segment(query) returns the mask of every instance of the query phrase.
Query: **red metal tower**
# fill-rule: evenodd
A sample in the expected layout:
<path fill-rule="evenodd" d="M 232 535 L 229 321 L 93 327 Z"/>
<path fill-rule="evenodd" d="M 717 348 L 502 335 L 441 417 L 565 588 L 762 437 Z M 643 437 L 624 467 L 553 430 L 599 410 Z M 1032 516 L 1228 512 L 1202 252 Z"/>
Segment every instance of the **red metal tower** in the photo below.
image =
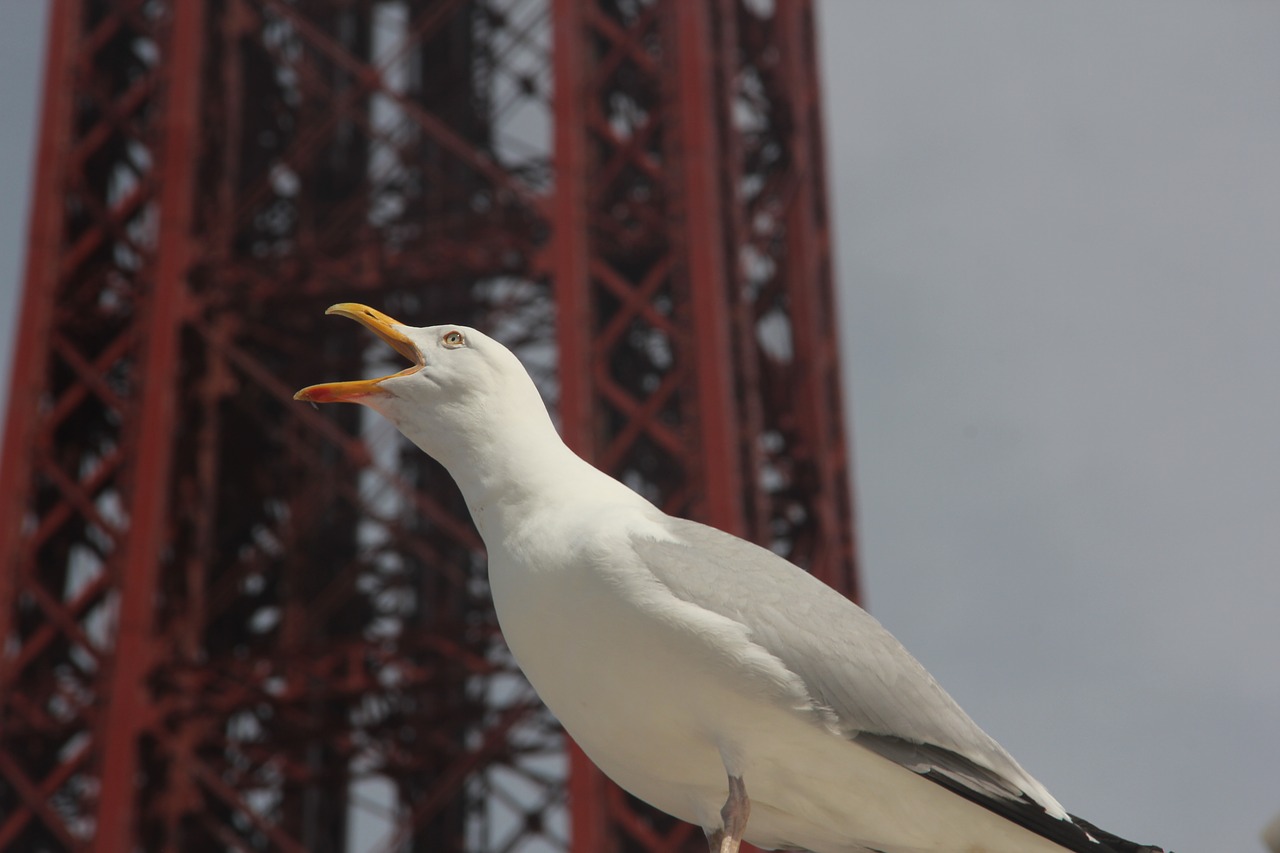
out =
<path fill-rule="evenodd" d="M 532 364 L 573 446 L 662 505 L 766 543 L 852 595 L 857 586 L 841 411 L 811 2 L 798 0 L 54 0 L 27 273 L 0 469 L 0 850 L 497 850 L 650 851 L 704 849 L 700 834 L 640 807 L 569 750 L 504 651 L 488 601 L 482 549 L 446 474 L 356 407 L 318 412 L 289 400 L 301 384 L 370 372 L 385 355 L 353 326 L 322 318 L 327 303 L 359 298 L 413 324 L 454 320 L 489 328 Z"/>

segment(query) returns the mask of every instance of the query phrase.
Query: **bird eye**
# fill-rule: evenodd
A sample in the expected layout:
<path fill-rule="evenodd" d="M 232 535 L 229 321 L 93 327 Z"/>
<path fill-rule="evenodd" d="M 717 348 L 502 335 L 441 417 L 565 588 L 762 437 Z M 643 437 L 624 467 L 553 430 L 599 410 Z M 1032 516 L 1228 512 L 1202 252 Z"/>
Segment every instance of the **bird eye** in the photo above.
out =
<path fill-rule="evenodd" d="M 454 330 L 447 333 L 443 336 L 443 341 L 446 346 L 451 347 L 459 347 L 465 345 L 465 338 L 461 332 Z"/>

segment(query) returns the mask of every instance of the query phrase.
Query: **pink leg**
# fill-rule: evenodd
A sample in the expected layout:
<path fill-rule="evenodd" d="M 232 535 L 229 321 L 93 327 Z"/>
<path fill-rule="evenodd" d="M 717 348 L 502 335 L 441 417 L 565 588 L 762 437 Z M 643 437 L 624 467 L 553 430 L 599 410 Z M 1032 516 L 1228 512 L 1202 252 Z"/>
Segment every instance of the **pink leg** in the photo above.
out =
<path fill-rule="evenodd" d="M 708 835 L 709 853 L 738 853 L 745 831 L 750 811 L 750 802 L 745 789 L 745 785 L 741 777 L 729 776 L 729 795 L 721 811 L 723 827 Z"/>

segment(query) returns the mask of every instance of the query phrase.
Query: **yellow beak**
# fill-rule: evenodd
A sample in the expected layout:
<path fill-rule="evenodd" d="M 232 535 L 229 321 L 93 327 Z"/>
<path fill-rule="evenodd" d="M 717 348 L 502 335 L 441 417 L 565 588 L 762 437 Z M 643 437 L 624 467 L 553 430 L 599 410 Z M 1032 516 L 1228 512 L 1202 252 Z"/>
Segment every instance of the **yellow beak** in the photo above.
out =
<path fill-rule="evenodd" d="M 399 353 L 414 362 L 412 366 L 392 376 L 399 376 L 418 371 L 423 365 L 423 359 L 416 346 L 410 339 L 396 328 L 398 321 L 370 307 L 356 303 L 341 303 L 328 307 L 325 315 L 336 314 L 358 321 Z M 392 377 L 386 376 L 370 379 L 346 381 L 319 384 L 306 387 L 296 393 L 293 399 L 315 403 L 358 402 L 365 397 L 388 393 L 379 386 L 381 382 Z"/>

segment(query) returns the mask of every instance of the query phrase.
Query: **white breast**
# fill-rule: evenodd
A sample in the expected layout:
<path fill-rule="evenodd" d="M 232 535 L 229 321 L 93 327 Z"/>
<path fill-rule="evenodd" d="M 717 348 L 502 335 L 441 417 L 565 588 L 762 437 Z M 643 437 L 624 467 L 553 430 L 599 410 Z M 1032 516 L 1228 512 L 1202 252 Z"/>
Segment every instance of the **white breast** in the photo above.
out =
<path fill-rule="evenodd" d="M 735 623 L 672 596 L 646 574 L 628 544 L 630 531 L 595 525 L 587 508 L 573 523 L 529 541 L 516 537 L 490 545 L 490 575 L 496 610 L 508 645 L 539 695 L 589 757 L 622 788 L 663 811 L 701 826 L 716 826 L 727 791 L 725 763 L 745 779 L 753 807 L 746 838 L 761 847 L 800 846 L 824 853 L 875 847 L 890 853 L 963 849 L 993 853 L 1062 852 L 1055 845 L 828 731 L 807 706 L 803 685 Z M 973 845 L 955 846 L 968 835 Z"/>

